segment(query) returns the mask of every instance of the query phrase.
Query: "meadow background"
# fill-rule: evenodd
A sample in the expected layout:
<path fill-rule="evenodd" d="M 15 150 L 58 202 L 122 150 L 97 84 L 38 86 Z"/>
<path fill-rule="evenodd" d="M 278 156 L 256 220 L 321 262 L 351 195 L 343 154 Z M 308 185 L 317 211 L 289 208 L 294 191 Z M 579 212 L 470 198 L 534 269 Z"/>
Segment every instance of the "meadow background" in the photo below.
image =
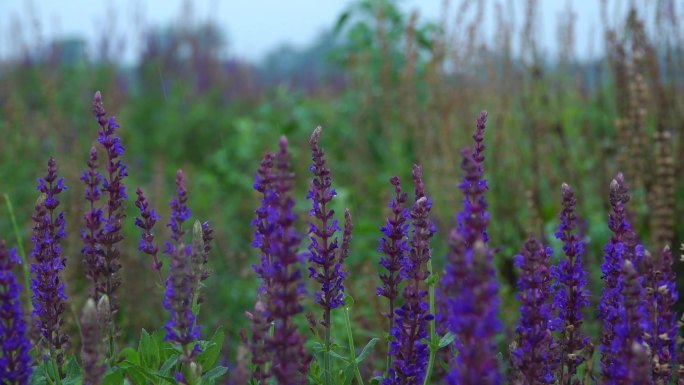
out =
<path fill-rule="evenodd" d="M 490 246 L 495 247 L 506 336 L 512 336 L 517 314 L 513 258 L 528 235 L 536 235 L 561 250 L 553 235 L 557 225 L 562 181 L 574 186 L 588 250 L 586 258 L 595 305 L 599 301 L 602 248 L 608 240 L 607 216 L 609 183 L 618 171 L 623 171 L 633 194 L 630 210 L 642 241 L 652 251 L 681 242 L 684 201 L 682 156 L 684 149 L 684 49 L 680 15 L 684 17 L 684 2 L 652 1 L 633 9 L 625 0 L 617 13 L 605 3 L 603 21 L 595 33 L 601 52 L 583 60 L 574 48 L 576 19 L 571 2 L 557 26 L 558 52 L 552 56 L 539 47 L 539 5 L 534 1 L 446 1 L 441 19 L 426 19 L 387 0 L 354 1 L 309 47 L 277 49 L 258 63 L 232 57 L 221 25 L 179 17 L 180 23 L 146 29 L 136 63 L 124 62 L 117 54 L 120 36 L 104 31 L 94 51 L 80 38 L 30 42 L 23 51 L 0 62 L 0 192 L 12 199 L 23 247 L 30 249 L 31 211 L 37 197 L 35 185 L 49 155 L 55 155 L 69 189 L 63 196 L 69 234 L 79 233 L 84 212 L 83 185 L 79 179 L 98 128 L 90 112 L 93 92 L 101 89 L 107 110 L 117 117 L 129 167 L 129 193 L 141 186 L 164 219 L 169 217 L 168 199 L 173 194 L 175 169 L 183 168 L 188 179 L 189 203 L 195 217 L 212 223 L 216 238 L 209 265 L 213 268 L 200 321 L 206 335 L 222 324 L 227 331 L 223 360 L 233 369 L 243 354 L 238 333 L 249 326 L 244 312 L 253 308 L 258 281 L 250 266 L 258 261 L 249 224 L 260 201 L 252 186 L 261 155 L 287 134 L 294 156 L 299 214 L 306 220 L 310 158 L 307 139 L 316 125 L 323 125 L 322 145 L 326 149 L 338 196 L 332 203 L 340 215 L 347 206 L 354 216 L 355 230 L 349 264 L 348 292 L 357 299 L 354 314 L 355 336 L 364 341 L 386 329 L 375 287 L 379 285 L 377 244 L 391 192 L 389 178 L 396 174 L 409 181 L 412 163 L 422 163 L 428 192 L 434 202 L 433 215 L 438 231 L 432 243 L 437 272 L 443 267 L 447 235 L 463 197 L 457 187 L 461 148 L 470 144 L 479 111 L 488 110 L 486 177 L 490 180 Z M 138 234 L 132 222 L 138 211 L 129 197 L 122 247 L 121 341 L 136 342 L 141 328 L 158 329 L 166 320 L 148 257 L 137 251 Z M 70 236 L 65 243 L 67 290 L 73 307 L 69 316 L 74 321 L 87 295 L 78 237 Z M 14 232 L 6 205 L 0 206 L 0 236 L 15 245 Z M 385 344 L 378 344 L 363 370 L 368 373 L 385 358 Z M 491 37 L 480 24 L 486 18 L 496 23 Z M 512 4 L 525 10 L 523 18 L 510 18 Z M 599 326 L 592 315 L 587 324 L 595 337 Z"/>

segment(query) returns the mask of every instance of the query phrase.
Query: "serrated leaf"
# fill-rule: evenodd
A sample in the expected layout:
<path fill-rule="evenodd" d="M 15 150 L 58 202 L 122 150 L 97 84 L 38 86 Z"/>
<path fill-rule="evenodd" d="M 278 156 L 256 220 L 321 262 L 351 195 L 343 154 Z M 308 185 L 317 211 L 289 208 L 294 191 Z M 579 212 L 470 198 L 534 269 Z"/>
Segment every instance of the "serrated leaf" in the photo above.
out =
<path fill-rule="evenodd" d="M 362 350 L 362 351 L 356 359 L 357 364 L 360 363 L 366 359 L 379 340 L 379 338 L 372 338 L 366 345 Z"/>
<path fill-rule="evenodd" d="M 455 339 L 456 335 L 452 332 L 448 332 L 448 333 L 441 337 L 438 344 L 438 348 L 440 349 L 445 347 L 451 344 Z"/>
<path fill-rule="evenodd" d="M 218 366 L 208 371 L 202 376 L 201 383 L 203 385 L 214 385 L 218 379 L 228 372 L 228 367 Z"/>
<path fill-rule="evenodd" d="M 33 385 L 39 385 L 46 384 L 47 380 L 45 372 L 43 367 L 41 366 L 35 366 L 32 368 L 32 372 L 30 378 L 30 384 Z"/>
<path fill-rule="evenodd" d="M 116 370 L 109 373 L 105 376 L 101 385 L 122 385 L 124 382 L 124 371 L 120 370 Z"/>
<path fill-rule="evenodd" d="M 222 327 L 219 327 L 214 334 L 210 341 L 206 345 L 203 351 L 199 355 L 197 359 L 197 363 L 201 365 L 202 368 L 207 369 L 213 368 L 219 358 L 224 341 L 225 334 L 223 331 Z"/>

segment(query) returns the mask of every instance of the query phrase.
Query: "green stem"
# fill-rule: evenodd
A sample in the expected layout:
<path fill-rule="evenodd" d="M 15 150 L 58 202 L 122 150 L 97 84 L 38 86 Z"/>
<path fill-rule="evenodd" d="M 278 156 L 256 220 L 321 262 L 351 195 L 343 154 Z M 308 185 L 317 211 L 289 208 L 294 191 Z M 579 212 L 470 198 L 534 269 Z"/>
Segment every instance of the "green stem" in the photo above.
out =
<path fill-rule="evenodd" d="M 432 372 L 436 355 L 438 348 L 438 337 L 436 332 L 435 313 L 436 308 L 435 303 L 435 287 L 438 281 L 433 276 L 433 272 L 431 259 L 428 259 L 427 264 L 427 269 L 429 273 L 429 279 L 432 279 L 429 285 L 429 310 L 433 317 L 429 324 L 430 330 L 430 341 L 429 345 L 430 351 L 428 364 L 424 380 L 423 385 L 427 385 L 430 383 L 430 379 Z"/>
<path fill-rule="evenodd" d="M 354 364 L 355 374 L 358 385 L 364 385 L 363 379 L 362 379 L 357 361 L 356 360 L 356 352 L 354 344 L 350 318 L 349 313 L 349 306 L 344 308 L 345 317 L 345 321 L 349 346 L 350 354 L 350 358 L 352 361 L 353 366 Z"/>
<path fill-rule="evenodd" d="M 325 341 L 324 339 L 325 347 L 325 354 L 323 358 L 324 362 L 324 375 L 323 377 L 325 385 L 331 385 L 330 380 L 332 376 L 330 356 L 331 346 L 331 320 L 330 309 L 326 307 L 324 315 L 324 319 Z"/>
<path fill-rule="evenodd" d="M 13 228 L 15 234 L 17 246 L 18 247 L 20 256 L 22 260 L 22 268 L 24 276 L 24 281 L 25 289 L 27 296 L 27 302 L 30 311 L 32 306 L 31 297 L 30 274 L 27 257 L 25 251 L 17 223 L 16 218 L 14 214 L 13 207 L 9 195 L 5 193 L 3 194 L 10 217 Z"/>

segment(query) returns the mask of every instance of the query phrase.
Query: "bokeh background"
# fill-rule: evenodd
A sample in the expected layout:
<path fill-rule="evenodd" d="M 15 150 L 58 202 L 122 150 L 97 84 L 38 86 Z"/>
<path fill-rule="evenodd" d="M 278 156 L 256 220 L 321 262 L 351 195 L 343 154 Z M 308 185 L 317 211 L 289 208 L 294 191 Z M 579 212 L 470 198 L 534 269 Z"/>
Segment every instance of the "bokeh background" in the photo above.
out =
<path fill-rule="evenodd" d="M 101 89 L 107 110 L 118 117 L 129 166 L 128 190 L 142 187 L 167 222 L 176 169 L 187 172 L 192 216 L 213 223 L 216 237 L 201 323 L 207 335 L 220 324 L 228 330 L 224 359 L 233 368 L 240 357 L 238 332 L 248 324 L 244 312 L 253 307 L 257 282 L 250 266 L 257 261 L 249 225 L 260 198 L 251 188 L 262 153 L 275 148 L 279 135 L 289 136 L 297 174 L 297 207 L 304 232 L 309 203 L 305 199 L 309 176 L 308 136 L 316 125 L 324 126 L 322 143 L 328 154 L 338 196 L 333 202 L 339 215 L 348 206 L 356 220 L 348 289 L 357 300 L 354 321 L 359 339 L 381 335 L 385 327 L 375 289 L 378 258 L 377 242 L 390 198 L 389 177 L 396 175 L 409 182 L 412 163 L 422 163 L 438 231 L 433 243 L 435 266 L 442 268 L 447 236 L 462 198 L 457 188 L 461 148 L 469 144 L 479 111 L 488 110 L 486 175 L 490 181 L 491 245 L 498 248 L 496 261 L 502 286 L 502 317 L 510 334 L 516 318 L 514 255 L 529 234 L 542 237 L 562 255 L 555 237 L 562 181 L 574 186 L 579 204 L 595 303 L 599 297 L 602 248 L 609 236 L 607 217 L 609 182 L 618 171 L 624 172 L 632 190 L 631 216 L 646 247 L 654 253 L 667 244 L 679 249 L 684 201 L 682 155 L 684 148 L 684 66 L 683 1 L 430 0 L 426 1 L 353 0 L 343 1 L 170 1 L 66 2 L 4 0 L 0 4 L 0 193 L 8 195 L 14 206 L 21 243 L 29 250 L 36 177 L 44 173 L 47 157 L 54 155 L 70 189 L 63 195 L 68 224 L 66 277 L 74 315 L 87 295 L 88 282 L 83 278 L 79 233 L 85 208 L 83 183 L 78 180 L 98 132 L 91 111 L 92 94 Z M 148 258 L 137 251 L 138 233 L 132 223 L 138 212 L 129 198 L 123 253 L 120 324 L 122 341 L 135 342 L 142 328 L 160 328 L 166 317 L 161 306 L 161 290 L 155 286 Z M 7 207 L 0 205 L 0 238 L 17 243 Z M 379 343 L 373 355 L 380 363 L 384 354 Z M 595 333 L 598 326 L 589 314 L 589 325 Z"/>

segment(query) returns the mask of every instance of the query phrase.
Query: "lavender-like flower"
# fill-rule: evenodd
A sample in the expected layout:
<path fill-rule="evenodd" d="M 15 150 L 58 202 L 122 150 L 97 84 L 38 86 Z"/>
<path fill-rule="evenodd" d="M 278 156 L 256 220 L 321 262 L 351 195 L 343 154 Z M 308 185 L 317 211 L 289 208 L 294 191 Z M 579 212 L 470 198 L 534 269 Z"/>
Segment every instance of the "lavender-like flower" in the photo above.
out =
<path fill-rule="evenodd" d="M 51 157 L 48 162 L 47 175 L 43 178 L 39 178 L 37 189 L 42 194 L 36 204 L 33 219 L 34 223 L 32 239 L 33 243 L 33 249 L 30 256 L 36 260 L 31 265 L 30 271 L 35 276 L 31 279 L 32 291 L 33 315 L 36 321 L 36 328 L 41 332 L 41 346 L 49 352 L 47 357 L 56 361 L 58 368 L 63 364 L 63 351 L 68 341 L 68 336 L 62 332 L 63 320 L 62 315 L 65 310 L 65 303 L 67 299 L 59 273 L 64 269 L 66 260 L 62 255 L 60 240 L 66 238 L 64 212 L 55 213 L 60 203 L 56 196 L 62 191 L 66 189 L 62 178 L 57 178 L 57 167 L 55 159 Z"/>
<path fill-rule="evenodd" d="M 616 327 L 620 320 L 624 300 L 622 291 L 624 278 L 624 262 L 629 260 L 633 268 L 640 263 L 643 257 L 643 247 L 639 245 L 636 236 L 627 219 L 626 203 L 630 200 L 628 189 L 621 173 L 610 183 L 610 202 L 612 210 L 609 216 L 609 227 L 613 233 L 610 241 L 604 248 L 605 255 L 603 264 L 601 266 L 604 285 L 601 301 L 599 305 L 599 315 L 603 322 L 603 327 L 601 337 L 601 369 L 603 378 L 607 382 L 613 381 L 617 373 L 614 366 L 619 365 L 617 353 L 613 348 L 617 338 Z"/>
<path fill-rule="evenodd" d="M 392 212 L 391 216 L 387 218 L 386 224 L 381 229 L 384 236 L 380 238 L 378 251 L 385 255 L 380 258 L 380 265 L 385 268 L 387 272 L 378 274 L 383 285 L 377 288 L 377 295 L 387 298 L 389 303 L 388 310 L 385 314 L 389 321 L 389 326 L 388 330 L 392 331 L 394 324 L 394 315 L 397 297 L 399 294 L 399 285 L 403 279 L 400 272 L 404 259 L 407 258 L 410 250 L 408 242 L 409 213 L 407 208 L 405 207 L 408 199 L 408 195 L 402 191 L 400 180 L 396 175 L 390 179 L 390 183 L 394 186 L 394 196 L 389 205 Z M 388 355 L 388 367 L 391 363 L 391 355 Z"/>
<path fill-rule="evenodd" d="M 100 385 L 107 369 L 103 363 L 102 341 L 96 305 L 93 299 L 89 298 L 83 308 L 80 321 L 82 346 L 81 354 L 83 365 L 83 385 Z"/>
<path fill-rule="evenodd" d="M 106 173 L 102 182 L 102 191 L 107 197 L 106 206 L 103 213 L 105 222 L 98 242 L 102 249 L 103 262 L 99 270 L 101 277 L 95 282 L 95 299 L 99 299 L 103 294 L 109 297 L 112 316 L 117 313 L 118 307 L 115 293 L 121 282 L 121 278 L 118 273 L 121 267 L 119 259 L 120 251 L 117 244 L 124 238 L 121 232 L 122 222 L 126 216 L 123 203 L 128 197 L 123 180 L 127 176 L 126 165 L 122 162 L 121 157 L 125 151 L 120 138 L 114 135 L 119 127 L 114 116 L 106 118 L 106 111 L 103 106 L 101 93 L 97 91 L 94 96 L 93 103 L 93 112 L 100 127 L 98 141 L 104 149 L 107 155 L 105 166 Z M 113 338 L 113 324 L 110 328 L 110 339 Z"/>
<path fill-rule="evenodd" d="M 7 249 L 5 242 L 0 239 L 0 373 L 0 377 L 9 385 L 28 385 L 31 372 L 31 359 L 29 352 L 31 347 L 26 335 L 26 326 L 20 300 L 21 287 L 18 283 L 16 277 L 12 271 L 15 266 L 21 263 L 15 249 Z"/>
<path fill-rule="evenodd" d="M 179 169 L 176 175 L 177 196 L 173 198 L 170 206 L 172 210 L 171 219 L 168 225 L 172 231 L 172 242 L 166 242 L 165 253 L 171 257 L 171 263 L 169 269 L 169 274 L 166 280 L 166 289 L 163 307 L 170 312 L 170 317 L 165 327 L 167 334 L 165 339 L 178 344 L 185 348 L 186 360 L 191 361 L 197 352 L 198 344 L 192 351 L 188 350 L 189 345 L 201 338 L 195 315 L 192 311 L 192 305 L 197 289 L 197 276 L 196 271 L 193 267 L 192 254 L 192 246 L 183 244 L 183 237 L 186 232 L 182 227 L 184 222 L 190 217 L 191 213 L 187 205 L 187 193 L 183 171 Z"/>
<path fill-rule="evenodd" d="M 521 269 L 518 281 L 518 288 L 519 292 L 517 296 L 521 303 L 520 312 L 520 320 L 516 330 L 517 335 L 516 348 L 512 350 L 512 361 L 520 383 L 534 385 L 553 384 L 555 380 L 554 371 L 556 367 L 557 356 L 556 351 L 557 346 L 551 331 L 552 318 L 550 301 L 552 292 L 551 288 L 550 259 L 553 252 L 551 248 L 546 247 L 535 239 L 530 237 L 525 243 L 520 254 L 515 257 L 515 265 Z"/>
<path fill-rule="evenodd" d="M 279 152 L 275 155 L 273 187 L 276 198 L 273 206 L 276 226 L 269 240 L 269 254 L 271 266 L 264 271 L 268 276 L 270 283 L 265 292 L 266 312 L 272 319 L 274 323 L 273 335 L 268 338 L 266 345 L 272 355 L 271 373 L 279 384 L 296 385 L 305 382 L 310 358 L 304 347 L 304 342 L 293 321 L 294 316 L 304 311 L 299 299 L 306 293 L 301 277 L 300 265 L 302 258 L 297 252 L 303 236 L 295 228 L 296 216 L 293 212 L 294 200 L 290 195 L 294 175 L 291 170 L 290 160 L 291 156 L 286 137 L 281 137 L 279 144 Z"/>
<path fill-rule="evenodd" d="M 435 229 L 429 218 L 431 202 L 425 194 L 421 168 L 414 164 L 413 173 L 416 197 L 410 212 L 410 216 L 413 227 L 410 252 L 401 262 L 401 274 L 407 281 L 403 294 L 404 303 L 395 313 L 395 324 L 391 331 L 394 338 L 390 346 L 390 355 L 394 357 L 393 364 L 388 373 L 388 377 L 384 379 L 383 385 L 415 385 L 422 384 L 425 377 L 429 356 L 428 344 L 423 340 L 428 339 L 427 326 L 428 322 L 433 319 L 433 315 L 429 313 L 429 305 L 426 300 L 427 290 L 425 281 L 429 275 L 426 266 L 431 256 L 429 241 L 435 233 Z"/>
<path fill-rule="evenodd" d="M 308 248 L 310 253 L 309 258 L 310 265 L 308 275 L 321 285 L 321 291 L 316 293 L 316 302 L 324 308 L 323 324 L 327 331 L 330 327 L 330 311 L 344 304 L 343 298 L 344 292 L 343 281 L 347 274 L 343 269 L 343 261 L 346 256 L 344 248 L 338 248 L 338 242 L 335 233 L 340 229 L 337 221 L 334 217 L 334 210 L 330 209 L 329 204 L 336 194 L 335 190 L 332 186 L 331 172 L 326 163 L 324 150 L 318 146 L 321 133 L 321 127 L 317 127 L 311 135 L 310 142 L 313 163 L 310 169 L 314 175 L 307 198 L 312 201 L 312 208 L 309 215 L 316 219 L 310 223 L 309 231 L 311 243 Z M 351 227 L 345 224 L 344 240 L 351 237 Z"/>
<path fill-rule="evenodd" d="M 486 244 L 488 239 L 487 228 L 489 217 L 485 195 L 487 188 L 487 182 L 483 175 L 484 148 L 483 137 L 487 114 L 483 111 L 477 121 L 474 149 L 466 148 L 462 151 L 463 159 L 461 166 L 465 174 L 460 187 L 465 196 L 463 209 L 457 216 L 457 227 L 450 232 L 449 239 L 450 251 L 447 256 L 446 273 L 443 282 L 444 289 L 442 296 L 448 314 L 441 319 L 447 319 L 447 328 L 456 335 L 455 346 L 459 353 L 451 365 L 451 371 L 447 379 L 448 384 L 470 385 L 475 384 L 500 384 L 501 378 L 497 357 L 497 346 L 494 338 L 502 327 L 497 317 L 499 303 L 496 273 L 493 262 L 493 254 Z"/>
<path fill-rule="evenodd" d="M 563 250 L 566 258 L 562 259 L 557 266 L 551 268 L 551 273 L 558 285 L 554 296 L 553 307 L 558 317 L 558 326 L 560 330 L 559 346 L 560 350 L 560 363 L 558 379 L 561 385 L 573 385 L 578 368 L 585 360 L 585 353 L 591 343 L 588 337 L 582 330 L 583 318 L 583 309 L 589 305 L 589 292 L 586 288 L 587 282 L 587 274 L 582 261 L 584 245 L 576 231 L 577 225 L 577 218 L 575 212 L 576 200 L 570 186 L 563 182 L 562 189 L 562 203 L 563 207 L 560 213 L 560 224 L 555 236 L 564 243 Z"/>
<path fill-rule="evenodd" d="M 268 333 L 272 319 L 267 312 L 266 305 L 261 295 L 267 296 L 276 291 L 272 284 L 272 275 L 273 255 L 271 247 L 271 242 L 274 238 L 278 220 L 278 212 L 277 208 L 278 198 L 274 184 L 274 164 L 275 154 L 268 152 L 263 158 L 255 178 L 254 189 L 262 195 L 261 206 L 255 211 L 256 215 L 252 222 L 255 232 L 252 246 L 260 250 L 260 264 L 252 266 L 255 272 L 261 280 L 259 291 L 260 295 L 255 305 L 253 313 L 247 313 L 251 323 L 252 334 L 249 343 L 253 368 L 251 378 L 255 383 L 260 384 L 270 376 L 266 369 L 266 364 L 272 361 L 272 354 L 266 347 Z"/>
<path fill-rule="evenodd" d="M 138 249 L 144 253 L 151 256 L 153 259 L 151 267 L 161 275 L 162 262 L 158 257 L 159 248 L 155 240 L 153 230 L 156 223 L 160 218 L 160 217 L 150 205 L 142 190 L 139 187 L 136 191 L 137 199 L 135 203 L 140 212 L 140 217 L 136 217 L 135 221 L 135 225 L 141 229 L 142 233 Z"/>
<path fill-rule="evenodd" d="M 647 305 L 644 300 L 644 292 L 640 278 L 631 260 L 626 258 L 622 263 L 622 275 L 619 280 L 619 285 L 621 297 L 620 305 L 616 311 L 617 318 L 613 328 L 614 337 L 609 348 L 612 354 L 613 361 L 607 366 L 608 372 L 604 374 L 605 378 L 604 384 L 608 385 L 629 384 L 652 384 L 651 367 L 648 356 L 648 349 L 643 340 L 644 332 L 649 330 L 648 314 Z"/>
<path fill-rule="evenodd" d="M 92 147 L 90 151 L 89 159 L 87 163 L 88 169 L 83 172 L 80 178 L 86 185 L 85 198 L 89 203 L 88 211 L 84 215 L 84 227 L 81 232 L 84 245 L 81 250 L 87 278 L 93 282 L 93 295 L 95 298 L 98 294 L 94 291 L 102 285 L 100 281 L 103 277 L 104 258 L 102 248 L 99 242 L 102 238 L 103 234 L 102 226 L 105 221 L 104 217 L 103 210 L 97 206 L 101 196 L 100 185 L 103 179 L 98 169 L 98 156 L 96 148 Z"/>
<path fill-rule="evenodd" d="M 676 354 L 677 325 L 676 314 L 673 308 L 677 301 L 678 297 L 675 281 L 675 274 L 672 267 L 673 263 L 673 257 L 670 248 L 666 246 L 660 253 L 660 258 L 655 258 L 649 252 L 644 255 L 644 268 L 645 274 L 643 285 L 646 291 L 645 300 L 648 306 L 649 320 L 649 329 L 646 335 L 645 341 L 651 349 L 651 361 L 654 383 L 659 384 L 668 384 L 672 377 L 673 362 Z"/>

